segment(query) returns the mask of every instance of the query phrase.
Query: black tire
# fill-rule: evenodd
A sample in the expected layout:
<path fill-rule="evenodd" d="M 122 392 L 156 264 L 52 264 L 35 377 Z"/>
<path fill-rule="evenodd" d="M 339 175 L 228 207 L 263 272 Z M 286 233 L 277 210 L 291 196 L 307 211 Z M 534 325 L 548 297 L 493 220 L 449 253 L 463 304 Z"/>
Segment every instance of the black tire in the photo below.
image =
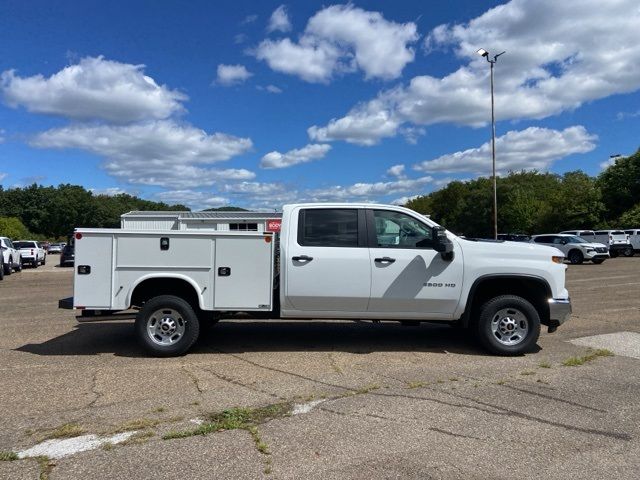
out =
<path fill-rule="evenodd" d="M 32 266 L 34 268 L 38 268 L 39 264 L 38 260 L 37 262 L 37 256 L 36 259 L 33 263 Z"/>
<path fill-rule="evenodd" d="M 8 276 L 12 274 L 13 270 L 13 260 L 11 256 L 9 259 L 9 262 L 4 265 L 4 274 Z"/>
<path fill-rule="evenodd" d="M 4 279 L 5 269 L 5 267 L 3 259 L 3 255 L 1 251 L 0 252 L 0 281 Z"/>
<path fill-rule="evenodd" d="M 22 257 L 21 259 L 20 257 L 18 265 L 15 269 L 16 272 L 21 272 L 23 267 Z"/>
<path fill-rule="evenodd" d="M 634 251 L 632 247 L 626 247 L 622 252 L 623 256 L 628 257 L 633 257 L 634 255 Z"/>
<path fill-rule="evenodd" d="M 611 258 L 617 258 L 619 256 L 619 252 L 616 250 L 610 250 L 609 253 Z"/>
<path fill-rule="evenodd" d="M 540 318 L 534 306 L 524 298 L 514 295 L 502 295 L 489 300 L 481 307 L 479 316 L 475 325 L 479 341 L 484 348 L 494 354 L 506 356 L 520 355 L 531 350 L 538 340 L 540 332 Z M 506 320 L 506 328 L 511 324 L 518 324 L 520 329 L 524 320 L 527 329 L 519 339 L 513 340 L 517 336 L 517 331 L 513 331 L 516 335 L 510 338 L 500 335 L 500 324 Z M 498 332 L 494 334 L 494 327 L 498 327 Z M 506 316 L 502 317 L 502 312 L 506 312 Z M 505 344 L 512 340 L 514 344 Z M 515 323 L 510 323 L 511 319 Z"/>
<path fill-rule="evenodd" d="M 591 263 L 596 264 L 601 264 L 606 260 L 604 259 L 595 259 L 591 261 L 593 262 Z"/>
<path fill-rule="evenodd" d="M 570 263 L 574 265 L 581 264 L 583 263 L 584 259 L 583 254 L 578 250 L 571 250 L 568 255 L 568 259 Z"/>
<path fill-rule="evenodd" d="M 41 265 L 45 266 L 43 265 L 46 265 L 46 255 L 45 255 L 41 264 Z"/>
<path fill-rule="evenodd" d="M 158 357 L 169 357 L 182 355 L 188 351 L 197 340 L 200 332 L 199 320 L 190 304 L 182 298 L 170 295 L 162 295 L 148 300 L 137 315 L 135 323 L 135 331 L 141 345 L 151 354 Z M 156 340 L 152 340 L 152 335 L 148 331 L 148 325 L 157 332 L 162 330 L 161 321 L 168 325 L 176 325 L 175 333 L 171 333 L 171 326 L 167 330 L 170 334 L 163 336 L 156 332 Z M 172 335 L 177 335 L 179 331 L 183 332 L 170 344 L 160 344 L 164 340 L 169 341 Z M 161 318 L 162 314 L 167 316 Z"/>

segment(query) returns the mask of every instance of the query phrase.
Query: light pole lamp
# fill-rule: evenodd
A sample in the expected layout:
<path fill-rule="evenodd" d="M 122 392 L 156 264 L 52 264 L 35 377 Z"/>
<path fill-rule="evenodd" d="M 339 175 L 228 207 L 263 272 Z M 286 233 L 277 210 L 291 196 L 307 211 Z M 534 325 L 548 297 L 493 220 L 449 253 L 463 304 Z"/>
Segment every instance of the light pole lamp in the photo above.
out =
<path fill-rule="evenodd" d="M 494 66 L 497 61 L 498 57 L 507 52 L 504 51 L 496 55 L 491 58 L 489 52 L 482 48 L 477 51 L 477 54 L 485 58 L 490 65 L 490 78 L 491 100 L 491 113 L 492 135 L 492 162 L 493 168 L 492 172 L 493 186 L 493 227 L 494 239 L 497 239 L 498 234 L 497 223 L 497 191 L 496 168 L 495 139 L 495 120 L 494 97 Z"/>

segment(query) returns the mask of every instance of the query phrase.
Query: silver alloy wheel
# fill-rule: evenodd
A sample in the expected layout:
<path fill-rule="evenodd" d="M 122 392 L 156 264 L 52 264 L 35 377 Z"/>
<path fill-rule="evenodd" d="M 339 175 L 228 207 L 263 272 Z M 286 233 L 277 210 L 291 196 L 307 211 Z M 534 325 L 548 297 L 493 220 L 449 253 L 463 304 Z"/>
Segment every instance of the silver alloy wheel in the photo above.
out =
<path fill-rule="evenodd" d="M 514 308 L 505 308 L 496 312 L 491 321 L 491 327 L 492 333 L 498 342 L 504 345 L 511 346 L 519 344 L 526 338 L 529 331 L 529 323 L 526 315 L 519 310 Z"/>
<path fill-rule="evenodd" d="M 148 336 L 155 343 L 162 346 L 168 346 L 176 344 L 184 336 L 186 328 L 186 321 L 179 312 L 173 309 L 163 308 L 156 311 L 148 317 L 146 324 Z"/>

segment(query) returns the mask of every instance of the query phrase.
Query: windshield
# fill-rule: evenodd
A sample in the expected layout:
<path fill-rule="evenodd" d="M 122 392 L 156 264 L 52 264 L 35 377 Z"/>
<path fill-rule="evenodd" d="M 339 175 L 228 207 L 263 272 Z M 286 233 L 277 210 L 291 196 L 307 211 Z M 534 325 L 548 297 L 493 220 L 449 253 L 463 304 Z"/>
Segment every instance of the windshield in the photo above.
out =
<path fill-rule="evenodd" d="M 568 243 L 590 243 L 588 242 L 582 238 L 577 236 L 571 236 L 569 237 L 565 237 L 568 241 Z"/>

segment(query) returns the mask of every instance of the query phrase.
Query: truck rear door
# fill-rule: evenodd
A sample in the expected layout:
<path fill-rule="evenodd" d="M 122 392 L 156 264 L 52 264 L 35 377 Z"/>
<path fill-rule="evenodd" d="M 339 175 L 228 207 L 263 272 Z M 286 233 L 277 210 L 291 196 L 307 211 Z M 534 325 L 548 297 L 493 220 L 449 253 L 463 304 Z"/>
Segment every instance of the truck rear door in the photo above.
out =
<path fill-rule="evenodd" d="M 366 240 L 366 231 L 364 210 L 355 208 L 301 208 L 293 211 L 289 220 L 292 226 L 288 230 L 286 257 L 281 258 L 282 268 L 286 268 L 286 297 L 295 310 L 307 312 L 313 311 L 324 312 L 366 312 L 369 299 L 371 282 L 371 267 Z"/>

